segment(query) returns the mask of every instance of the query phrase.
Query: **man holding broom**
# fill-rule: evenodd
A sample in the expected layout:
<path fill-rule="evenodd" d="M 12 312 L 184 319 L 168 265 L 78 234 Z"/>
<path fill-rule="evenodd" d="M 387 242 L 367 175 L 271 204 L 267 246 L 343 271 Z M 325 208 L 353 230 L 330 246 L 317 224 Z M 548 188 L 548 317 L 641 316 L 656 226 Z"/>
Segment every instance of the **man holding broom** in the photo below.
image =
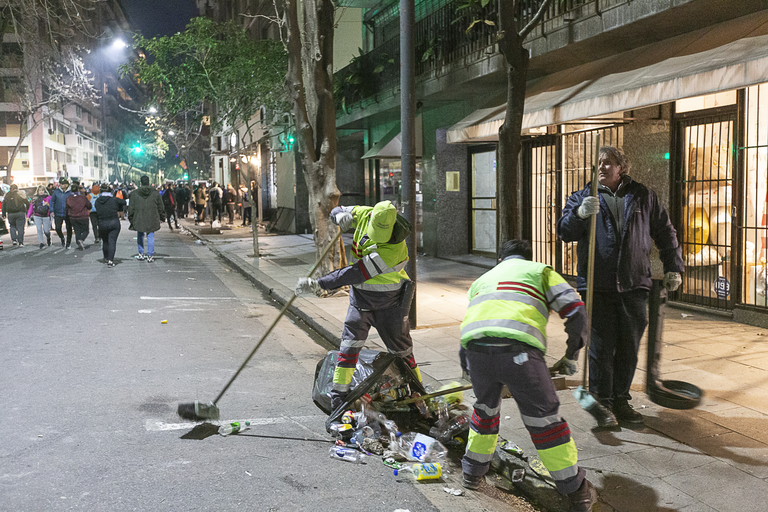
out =
<path fill-rule="evenodd" d="M 647 306 L 651 284 L 651 239 L 656 243 L 664 268 L 664 286 L 672 292 L 681 284 L 684 267 L 676 233 L 667 213 L 654 192 L 630 178 L 628 161 L 624 153 L 614 147 L 600 147 L 598 164 L 598 197 L 591 196 L 589 183 L 583 190 L 573 193 L 569 198 L 558 223 L 558 236 L 566 242 L 578 242 L 578 268 L 577 289 L 584 296 L 587 290 L 587 267 L 589 239 L 589 218 L 596 215 L 595 244 L 591 341 L 589 352 L 589 390 L 605 408 L 613 412 L 598 421 L 600 427 L 615 427 L 618 421 L 630 427 L 641 427 L 644 422 L 643 417 L 629 405 L 631 385 L 637 364 L 640 341 L 647 324 Z"/>
<path fill-rule="evenodd" d="M 566 355 L 552 368 L 567 375 L 575 375 L 577 354 L 585 343 L 587 319 L 584 304 L 574 289 L 548 265 L 531 261 L 532 253 L 530 243 L 525 240 L 513 240 L 502 243 L 497 265 L 474 282 L 468 291 L 469 306 L 461 327 L 461 344 L 460 359 L 470 377 L 476 397 L 466 451 L 462 463 L 464 488 L 477 489 L 488 470 L 497 444 L 502 385 L 506 384 L 518 406 L 522 418 L 543 463 L 552 476 L 559 492 L 569 497 L 572 511 L 589 512 L 597 498 L 596 491 L 577 462 L 577 449 L 570 435 L 568 424 L 559 415 L 559 401 L 544 358 L 547 345 L 546 328 L 550 308 L 565 318 L 565 330 L 568 335 Z"/>

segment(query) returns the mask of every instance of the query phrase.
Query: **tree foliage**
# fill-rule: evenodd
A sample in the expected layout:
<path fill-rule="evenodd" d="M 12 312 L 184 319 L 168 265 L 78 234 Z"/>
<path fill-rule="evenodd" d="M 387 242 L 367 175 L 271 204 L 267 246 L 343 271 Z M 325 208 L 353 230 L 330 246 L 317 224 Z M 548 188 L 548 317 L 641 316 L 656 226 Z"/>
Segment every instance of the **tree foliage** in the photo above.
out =
<path fill-rule="evenodd" d="M 287 57 L 283 46 L 278 42 L 270 40 L 252 40 L 242 28 L 234 22 L 220 23 L 204 18 L 194 18 L 184 31 L 174 35 L 148 39 L 137 34 L 133 43 L 144 52 L 145 57 L 121 67 L 122 73 L 132 73 L 147 87 L 153 102 L 170 121 L 185 114 L 188 123 L 197 124 L 203 122 L 204 104 L 216 105 L 216 115 L 211 118 L 213 128 L 231 127 L 241 123 L 247 124 L 263 105 L 270 112 L 282 112 L 288 110 L 283 86 L 287 65 Z"/>
<path fill-rule="evenodd" d="M 4 102 L 13 104 L 21 127 L 19 138 L 11 153 L 5 180 L 10 182 L 12 165 L 23 141 L 33 130 L 67 105 L 73 103 L 89 104 L 98 100 L 91 73 L 83 63 L 83 55 L 88 52 L 80 43 L 95 35 L 89 32 L 91 28 L 90 18 L 96 7 L 96 0 L 15 0 L 11 2 L 3 2 L 0 8 L 0 34 L 4 34 L 7 44 L 3 45 L 0 66 L 6 69 L 6 77 L 3 83 Z"/>

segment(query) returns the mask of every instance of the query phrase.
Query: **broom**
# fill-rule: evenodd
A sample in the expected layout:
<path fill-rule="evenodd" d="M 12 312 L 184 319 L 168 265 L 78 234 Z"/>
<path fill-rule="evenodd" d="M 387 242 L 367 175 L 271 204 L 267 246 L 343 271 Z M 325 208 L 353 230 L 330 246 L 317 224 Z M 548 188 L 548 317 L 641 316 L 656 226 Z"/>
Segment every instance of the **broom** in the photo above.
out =
<path fill-rule="evenodd" d="M 206 403 L 198 401 L 178 404 L 177 413 L 181 418 L 195 421 L 218 420 L 220 416 L 220 412 L 217 404 L 257 351 L 279 321 L 290 307 L 297 296 L 295 292 L 284 306 L 242 364 L 213 401 Z M 338 233 L 325 249 L 310 271 L 307 277 L 311 277 L 326 257 L 343 232 L 339 229 Z"/>
<path fill-rule="evenodd" d="M 595 418 L 599 424 L 604 423 L 611 413 L 591 395 L 587 388 L 589 352 L 591 337 L 592 314 L 594 283 L 594 268 L 596 237 L 596 226 L 597 216 L 593 214 L 590 218 L 590 234 L 588 250 L 587 282 L 586 299 L 587 327 L 587 336 L 584 351 L 584 369 L 582 385 L 573 391 L 574 396 L 581 407 Z M 591 196 L 597 197 L 598 191 L 598 173 L 600 140 L 601 136 L 598 132 L 595 136 L 594 164 L 592 169 L 591 190 Z"/>

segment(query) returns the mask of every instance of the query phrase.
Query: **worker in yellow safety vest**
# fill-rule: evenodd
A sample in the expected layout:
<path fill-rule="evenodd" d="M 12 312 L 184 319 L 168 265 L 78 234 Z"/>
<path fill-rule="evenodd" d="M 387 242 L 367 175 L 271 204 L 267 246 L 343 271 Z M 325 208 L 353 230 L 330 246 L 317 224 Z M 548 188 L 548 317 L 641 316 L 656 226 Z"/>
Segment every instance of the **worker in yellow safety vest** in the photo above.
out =
<path fill-rule="evenodd" d="M 405 239 L 410 232 L 410 226 L 402 217 L 398 218 L 397 211 L 390 201 L 382 201 L 373 206 L 338 206 L 331 211 L 331 221 L 339 226 L 343 232 L 354 227 L 351 255 L 355 261 L 346 267 L 332 272 L 316 280 L 311 278 L 300 278 L 296 286 L 296 294 L 311 293 L 319 294 L 321 290 L 332 290 L 346 285 L 351 286 L 349 296 L 350 302 L 345 322 L 330 395 L 332 411 L 343 404 L 350 389 L 359 354 L 364 345 L 371 327 L 375 327 L 389 351 L 403 358 L 420 381 L 421 375 L 412 353 L 413 344 L 410 335 L 409 314 L 414 288 L 405 270 L 408 254 Z"/>
<path fill-rule="evenodd" d="M 577 464 L 577 451 L 567 423 L 559 415 L 559 401 L 544 358 L 546 350 L 546 328 L 550 308 L 565 318 L 565 329 L 568 336 L 566 354 L 553 367 L 567 376 L 576 373 L 578 350 L 584 346 L 587 324 L 584 303 L 574 289 L 548 265 L 531 261 L 532 253 L 530 242 L 523 240 L 510 240 L 502 244 L 497 265 L 474 282 L 468 291 L 469 306 L 461 326 L 461 361 L 471 380 L 476 397 L 466 451 L 462 461 L 464 487 L 477 490 L 489 468 L 496 446 L 498 436 L 502 385 L 506 385 L 517 404 L 524 424 L 529 432 L 541 460 L 552 476 L 559 491 L 569 497 L 572 511 L 590 511 L 597 498 L 595 487 L 585 478 L 585 471 Z"/>

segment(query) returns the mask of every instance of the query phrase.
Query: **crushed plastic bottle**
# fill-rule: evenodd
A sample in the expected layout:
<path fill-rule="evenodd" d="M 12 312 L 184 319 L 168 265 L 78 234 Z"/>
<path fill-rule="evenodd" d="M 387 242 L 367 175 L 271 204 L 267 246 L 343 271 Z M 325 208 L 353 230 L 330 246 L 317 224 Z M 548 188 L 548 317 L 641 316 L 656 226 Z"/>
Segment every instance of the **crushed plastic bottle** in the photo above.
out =
<path fill-rule="evenodd" d="M 369 438 L 373 438 L 375 434 L 373 428 L 367 425 L 357 430 L 356 430 L 352 437 L 354 441 L 358 446 L 362 446 L 364 439 Z"/>
<path fill-rule="evenodd" d="M 409 432 L 399 436 L 399 451 L 409 460 L 419 462 L 432 462 L 442 458 L 447 454 L 447 450 L 445 446 L 437 440 L 429 436 L 419 433 Z"/>
<path fill-rule="evenodd" d="M 421 463 L 419 464 L 414 464 L 410 467 L 404 466 L 398 469 L 394 469 L 394 476 L 408 476 L 418 481 L 429 480 L 438 480 L 442 475 L 442 468 L 440 463 Z"/>
<path fill-rule="evenodd" d="M 335 445 L 330 448 L 329 453 L 330 458 L 342 460 L 350 462 L 355 464 L 359 464 L 364 461 L 365 455 L 356 450 L 349 448 Z"/>
<path fill-rule="evenodd" d="M 442 442 L 447 442 L 453 439 L 457 435 L 469 429 L 470 418 L 466 415 L 460 415 L 450 419 L 446 422 L 435 426 L 429 432 L 431 436 Z"/>
<path fill-rule="evenodd" d="M 251 424 L 249 420 L 244 422 L 233 422 L 220 426 L 218 431 L 219 435 L 223 436 L 227 436 L 231 434 L 236 434 L 249 429 Z"/>

